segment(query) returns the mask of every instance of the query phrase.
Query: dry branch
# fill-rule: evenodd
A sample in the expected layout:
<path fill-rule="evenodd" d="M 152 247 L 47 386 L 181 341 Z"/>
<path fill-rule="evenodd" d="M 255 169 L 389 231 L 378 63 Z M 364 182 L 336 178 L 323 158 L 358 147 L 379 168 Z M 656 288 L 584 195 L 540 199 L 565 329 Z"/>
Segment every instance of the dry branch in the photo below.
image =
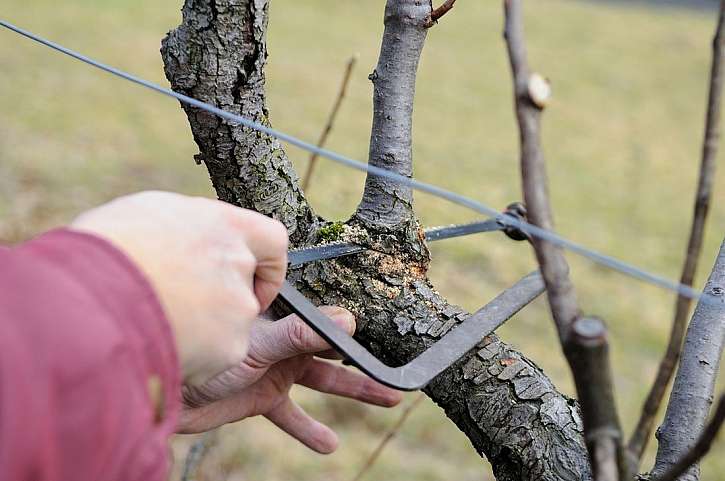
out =
<path fill-rule="evenodd" d="M 506 15 L 505 35 L 513 76 L 516 113 L 520 131 L 522 179 L 525 202 L 529 222 L 545 229 L 552 229 L 553 225 L 543 153 L 540 144 L 540 120 L 541 114 L 540 99 L 535 103 L 530 94 L 531 80 L 542 76 L 529 71 L 523 28 L 522 5 L 521 0 L 504 0 Z M 543 276 L 547 283 L 547 290 L 553 316 L 561 339 L 565 339 L 571 325 L 579 314 L 574 288 L 568 276 L 569 269 L 560 247 L 546 241 L 534 237 L 533 243 Z"/>
<path fill-rule="evenodd" d="M 692 286 L 703 242 L 705 224 L 712 194 L 712 186 L 715 170 L 717 149 L 719 140 L 721 100 L 723 84 L 723 27 L 725 23 L 725 0 L 721 0 L 720 12 L 715 35 L 713 41 L 713 56 L 710 76 L 708 101 L 700 170 L 693 215 L 685 262 L 683 266 L 680 282 L 685 285 Z M 643 406 L 641 416 L 628 444 L 628 450 L 634 462 L 639 463 L 651 436 L 656 416 L 680 355 L 681 348 L 691 304 L 691 298 L 679 295 L 676 302 L 674 318 L 666 351 L 659 365 L 656 377 Z"/>
<path fill-rule="evenodd" d="M 547 288 L 549 303 L 563 349 L 574 377 L 583 417 L 585 437 L 595 480 L 615 481 L 625 477 L 626 472 L 621 449 L 621 433 L 614 399 L 608 352 L 606 327 L 601 320 L 580 317 L 574 288 L 569 276 L 569 269 L 561 248 L 536 237 L 532 242 Z M 548 86 L 540 75 L 531 73 L 528 66 L 524 36 L 522 0 L 504 0 L 506 19 L 504 32 L 513 76 L 516 113 L 520 132 L 522 173 L 524 196 L 530 222 L 546 229 L 553 229 L 553 219 L 547 189 L 545 162 L 540 142 L 540 121 L 542 109 L 548 97 Z"/>
<path fill-rule="evenodd" d="M 453 8 L 457 0 L 446 0 L 442 5 L 432 11 L 429 22 L 428 22 L 427 26 L 430 27 L 434 25 L 441 18 Z"/>
<path fill-rule="evenodd" d="M 352 481 L 360 481 L 371 468 L 390 441 L 396 436 L 412 412 L 426 397 L 423 393 L 419 393 L 416 397 L 403 411 L 401 415 L 394 425 L 389 429 L 377 447 L 366 460 L 364 464 Z"/>
<path fill-rule="evenodd" d="M 327 120 L 326 124 L 317 142 L 317 147 L 322 148 L 326 143 L 328 137 L 334 125 L 335 120 L 346 94 L 351 75 L 358 58 L 358 55 L 354 55 L 347 61 L 345 72 L 335 102 Z M 319 155 L 315 152 L 310 155 L 307 169 L 302 182 L 302 187 L 303 191 L 308 192 L 310 183 Z"/>

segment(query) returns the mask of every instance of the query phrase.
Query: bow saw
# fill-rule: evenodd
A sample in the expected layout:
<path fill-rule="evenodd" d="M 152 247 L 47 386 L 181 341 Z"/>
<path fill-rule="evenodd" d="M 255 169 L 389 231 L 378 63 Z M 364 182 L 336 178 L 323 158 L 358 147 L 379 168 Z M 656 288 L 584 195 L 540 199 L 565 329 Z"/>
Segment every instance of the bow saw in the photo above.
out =
<path fill-rule="evenodd" d="M 372 378 L 385 385 L 401 390 L 411 391 L 423 388 L 434 378 L 472 349 L 486 336 L 494 331 L 519 311 L 539 296 L 545 289 L 540 273 L 534 270 L 451 330 L 429 348 L 403 366 L 393 368 L 383 363 L 344 331 L 287 281 L 283 285 L 277 298 L 324 339 L 350 363 Z M 465 224 L 425 229 L 425 239 L 429 242 L 486 232 L 502 231 L 513 240 L 525 240 L 527 236 L 510 225 L 507 220 L 512 218 L 520 220 L 525 213 L 521 204 L 510 204 L 505 212 L 493 219 Z M 289 251 L 288 266 L 293 267 L 308 263 L 357 254 L 366 251 L 366 247 L 352 243 L 335 243 Z"/>

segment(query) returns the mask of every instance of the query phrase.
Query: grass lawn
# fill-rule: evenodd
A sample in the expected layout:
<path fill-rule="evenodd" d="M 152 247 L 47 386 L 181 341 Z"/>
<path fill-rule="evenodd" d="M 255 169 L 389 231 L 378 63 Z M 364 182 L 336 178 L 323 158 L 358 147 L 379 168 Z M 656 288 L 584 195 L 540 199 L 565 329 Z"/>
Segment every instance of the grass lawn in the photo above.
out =
<path fill-rule="evenodd" d="M 554 98 L 544 117 L 544 142 L 558 231 L 571 239 L 673 279 L 678 278 L 689 228 L 702 133 L 714 14 L 704 10 L 661 9 L 569 0 L 527 1 L 527 29 L 531 67 L 552 79 Z M 0 30 L 0 241 L 15 242 L 66 222 L 82 210 L 123 193 L 152 188 L 213 196 L 206 172 L 192 161 L 196 148 L 179 104 L 80 65 Z M 421 63 L 415 111 L 414 151 L 417 177 L 446 187 L 500 208 L 521 197 L 510 79 L 503 41 L 500 2 L 463 1 L 430 32 Z M 354 52 L 361 56 L 328 147 L 358 159 L 366 157 L 371 119 L 371 86 L 366 77 L 375 64 L 382 30 L 382 0 L 274 0 L 271 9 L 268 79 L 271 120 L 276 127 L 314 142 L 324 124 L 347 59 Z M 208 457 L 201 480 L 350 480 L 402 409 L 381 410 L 328 399 L 300 390 L 294 393 L 313 414 L 337 427 L 343 444 L 336 454 L 325 457 L 312 454 L 261 419 L 223 429 L 221 441 Z M 160 38 L 180 21 L 180 0 L 67 0 L 2 0 L 0 17 L 166 86 L 159 52 Z M 611 326 L 618 399 L 624 426 L 629 434 L 665 344 L 675 296 L 573 256 L 569 257 L 583 310 L 604 317 Z M 427 401 L 418 408 L 366 478 L 394 480 L 490 479 L 490 470 L 438 408 Z M 466 308 L 475 309 L 535 265 L 529 248 L 495 234 L 434 244 L 432 277 L 440 291 Z M 539 300 L 501 329 L 501 335 L 537 361 L 563 391 L 573 394 L 569 373 L 557 346 L 545 303 Z M 322 160 L 308 196 L 322 215 L 345 220 L 361 196 L 364 177 Z M 703 285 L 725 231 L 725 168 L 720 164 L 697 285 Z M 426 226 L 472 219 L 472 214 L 426 195 L 417 196 L 417 210 Z M 724 441 L 719 442 L 703 467 L 704 480 L 725 479 Z M 288 152 L 302 171 L 309 156 L 291 147 Z M 175 441 L 175 452 L 182 453 L 190 438 Z M 651 442 L 646 467 L 650 465 L 656 443 Z"/>

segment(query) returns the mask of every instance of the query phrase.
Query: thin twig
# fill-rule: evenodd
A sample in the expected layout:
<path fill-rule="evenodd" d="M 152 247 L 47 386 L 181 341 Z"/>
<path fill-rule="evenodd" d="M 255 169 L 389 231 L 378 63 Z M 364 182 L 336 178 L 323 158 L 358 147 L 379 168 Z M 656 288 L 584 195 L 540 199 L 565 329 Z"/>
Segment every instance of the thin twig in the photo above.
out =
<path fill-rule="evenodd" d="M 327 120 L 327 122 L 318 140 L 317 145 L 318 148 L 323 148 L 334 125 L 335 120 L 346 94 L 351 75 L 358 58 L 357 53 L 348 60 L 343 78 L 335 102 Z M 309 187 L 313 172 L 318 159 L 318 153 L 312 153 L 309 159 L 308 166 L 302 184 L 303 191 L 307 192 Z"/>
<path fill-rule="evenodd" d="M 442 5 L 432 11 L 430 18 L 429 27 L 434 25 L 438 20 L 451 10 L 456 2 L 456 0 L 446 0 Z"/>
<path fill-rule="evenodd" d="M 615 481 L 629 478 L 628 468 L 624 461 L 619 420 L 615 404 L 609 358 L 606 325 L 599 319 L 581 317 L 573 284 L 569 277 L 569 268 L 560 247 L 542 239 L 534 238 L 532 242 L 547 290 L 550 307 L 564 352 L 574 377 L 584 423 L 585 438 L 595 481 Z M 514 83 L 515 108 L 520 132 L 521 152 L 521 166 L 524 195 L 528 218 L 532 224 L 548 229 L 553 229 L 553 217 L 548 194 L 545 161 L 540 140 L 540 118 L 550 93 L 548 83 L 542 76 L 529 71 L 524 37 L 522 0 L 504 0 L 505 18 L 505 36 Z"/>
<path fill-rule="evenodd" d="M 522 182 L 529 223 L 553 231 L 553 221 L 546 178 L 546 167 L 540 140 L 540 121 L 543 103 L 541 98 L 535 100 L 531 95 L 531 80 L 543 78 L 529 71 L 523 27 L 522 4 L 521 0 L 504 0 L 506 15 L 505 35 L 514 82 L 515 108 L 520 131 Z M 575 292 L 568 274 L 569 269 L 560 247 L 544 239 L 533 238 L 533 243 L 543 276 L 547 283 L 548 296 L 555 322 L 561 339 L 566 339 L 570 327 L 579 314 Z"/>
<path fill-rule="evenodd" d="M 715 413 L 705 428 L 694 446 L 673 466 L 666 472 L 650 481 L 675 481 L 691 467 L 699 462 L 709 451 L 713 442 L 717 436 L 722 425 L 725 420 L 725 394 L 721 394 Z"/>
<path fill-rule="evenodd" d="M 685 261 L 683 267 L 680 282 L 685 285 L 692 286 L 703 242 L 704 228 L 712 194 L 712 184 L 714 176 L 720 126 L 720 109 L 723 84 L 723 27 L 725 23 L 725 0 L 721 0 L 718 24 L 713 42 L 713 57 L 710 75 L 709 94 L 700 170 L 692 223 Z M 675 314 L 666 351 L 659 365 L 656 377 L 644 404 L 640 418 L 628 444 L 628 451 L 634 462 L 638 465 L 651 436 L 656 416 L 680 355 L 691 304 L 691 298 L 679 295 L 676 302 Z"/>
<path fill-rule="evenodd" d="M 213 430 L 207 432 L 200 438 L 193 443 L 189 449 L 184 464 L 182 475 L 180 481 L 194 481 L 196 477 L 199 468 L 205 456 L 216 441 L 218 430 Z"/>
<path fill-rule="evenodd" d="M 421 402 L 425 397 L 425 393 L 420 393 L 403 411 L 399 419 L 387 432 L 380 443 L 367 459 L 365 463 L 357 474 L 353 479 L 353 481 L 360 481 L 363 477 L 375 463 L 380 455 L 387 445 L 400 430 L 412 412 Z"/>

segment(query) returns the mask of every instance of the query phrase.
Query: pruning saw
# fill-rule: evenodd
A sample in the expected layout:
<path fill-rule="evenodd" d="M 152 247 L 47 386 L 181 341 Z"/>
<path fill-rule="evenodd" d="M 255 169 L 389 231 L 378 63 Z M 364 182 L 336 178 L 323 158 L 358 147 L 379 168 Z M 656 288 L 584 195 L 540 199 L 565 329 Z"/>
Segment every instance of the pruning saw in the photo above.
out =
<path fill-rule="evenodd" d="M 396 389 L 408 391 L 421 389 L 478 344 L 483 338 L 497 329 L 520 310 L 539 296 L 545 289 L 542 277 L 538 271 L 534 271 L 523 278 L 451 330 L 428 349 L 403 366 L 393 367 L 386 365 L 340 328 L 291 284 L 285 280 L 277 299 L 298 316 L 353 365 L 372 378 L 383 384 Z M 426 241 L 435 241 L 485 232 L 503 231 L 514 240 L 522 240 L 527 237 L 514 230 L 506 220 L 512 217 L 520 219 L 520 215 L 510 206 L 508 210 L 496 218 L 481 222 L 425 229 Z M 290 251 L 288 258 L 291 267 L 313 262 L 357 254 L 366 251 L 365 247 L 352 243 L 335 243 Z"/>

